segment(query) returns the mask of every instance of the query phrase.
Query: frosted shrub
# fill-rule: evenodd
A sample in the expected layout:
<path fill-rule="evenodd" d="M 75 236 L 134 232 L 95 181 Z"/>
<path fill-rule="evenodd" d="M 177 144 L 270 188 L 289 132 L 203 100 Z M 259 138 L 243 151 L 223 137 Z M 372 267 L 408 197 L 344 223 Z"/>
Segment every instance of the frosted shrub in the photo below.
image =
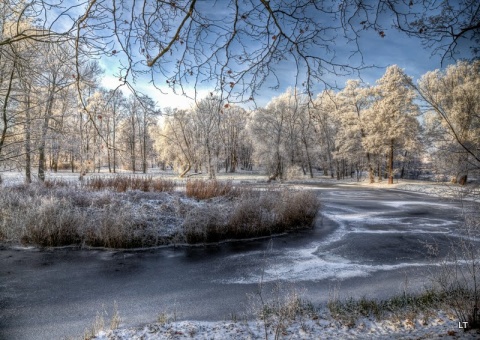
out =
<path fill-rule="evenodd" d="M 142 227 L 142 223 L 140 218 L 136 218 L 134 208 L 131 204 L 125 203 L 115 202 L 106 206 L 102 210 L 97 212 L 95 218 L 92 218 L 87 229 L 87 233 L 85 237 L 87 243 L 93 246 L 98 246 L 110 248 L 124 248 L 141 247 L 147 245 L 142 241 L 146 235 Z"/>
<path fill-rule="evenodd" d="M 50 197 L 48 198 L 42 198 L 37 202 L 38 206 L 36 209 L 25 209 L 22 214 L 26 214 L 25 220 L 25 229 L 22 237 L 22 241 L 28 243 L 33 243 L 45 246 L 54 246 L 69 245 L 78 243 L 80 239 L 78 231 L 85 221 L 85 216 L 79 210 L 74 208 L 70 202 L 65 199 L 58 199 Z"/>

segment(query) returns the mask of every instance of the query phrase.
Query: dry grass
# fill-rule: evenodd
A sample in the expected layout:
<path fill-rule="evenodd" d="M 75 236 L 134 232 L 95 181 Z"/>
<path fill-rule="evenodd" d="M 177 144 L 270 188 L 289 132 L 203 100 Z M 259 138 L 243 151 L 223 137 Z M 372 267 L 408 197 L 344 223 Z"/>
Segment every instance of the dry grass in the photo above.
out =
<path fill-rule="evenodd" d="M 220 240 L 248 238 L 266 236 L 299 229 L 303 229 L 312 227 L 320 207 L 319 201 L 314 194 L 309 192 L 283 191 L 264 191 L 244 190 L 233 206 L 216 202 L 208 206 L 199 207 L 191 210 L 186 217 L 183 226 L 183 232 L 188 243 L 216 242 Z"/>
<path fill-rule="evenodd" d="M 151 190 L 155 192 L 172 192 L 175 190 L 176 184 L 175 182 L 171 180 L 161 179 L 153 179 L 151 183 Z"/>
<path fill-rule="evenodd" d="M 302 298 L 302 293 L 297 290 L 294 286 L 284 284 L 280 282 L 276 282 L 271 291 L 266 293 L 266 287 L 262 281 L 259 282 L 259 290 L 254 294 L 248 294 L 247 297 L 249 301 L 249 308 L 253 314 L 257 315 L 263 324 L 265 339 L 270 339 L 269 334 L 273 334 L 273 339 L 289 338 L 288 327 L 294 322 L 299 322 L 304 328 L 306 319 L 319 319 L 318 311 L 312 303 Z"/>
<path fill-rule="evenodd" d="M 50 188 L 67 187 L 72 186 L 72 184 L 67 181 L 66 181 L 59 179 L 46 179 L 43 183 L 43 184 L 46 188 Z"/>
<path fill-rule="evenodd" d="M 441 292 L 433 290 L 426 290 L 418 295 L 410 295 L 406 294 L 395 296 L 386 300 L 366 299 L 368 298 L 354 299 L 350 298 L 342 301 L 337 298 L 332 299 L 328 302 L 327 306 L 333 318 L 339 321 L 344 325 L 348 327 L 354 327 L 359 318 L 372 316 L 379 320 L 388 318 L 394 320 L 413 320 L 420 315 L 427 317 L 434 311 L 444 308 L 447 295 Z"/>
<path fill-rule="evenodd" d="M 79 226 L 84 225 L 86 218 L 85 214 L 74 207 L 71 202 L 65 199 L 58 199 L 51 197 L 46 198 L 41 198 L 38 202 L 37 209 L 25 208 L 24 217 L 24 231 L 21 239 L 23 243 L 32 244 L 37 244 L 43 246 L 57 246 L 76 244 L 80 243 Z"/>
<path fill-rule="evenodd" d="M 186 193 L 187 197 L 192 197 L 201 200 L 208 199 L 221 196 L 225 196 L 235 192 L 231 181 L 227 181 L 223 182 L 215 180 L 188 180 L 186 184 Z"/>
<path fill-rule="evenodd" d="M 174 243 L 187 243 L 191 244 L 267 236 L 312 226 L 319 208 L 319 203 L 315 195 L 308 192 L 278 191 L 232 190 L 230 182 L 224 185 L 214 184 L 214 189 L 204 191 L 228 194 L 228 197 L 217 197 L 201 203 L 187 198 L 181 193 L 166 193 L 149 191 L 129 190 L 123 193 L 107 187 L 114 188 L 127 182 L 124 177 L 110 182 L 93 178 L 87 188 L 78 186 L 71 187 L 62 185 L 22 185 L 0 188 L 0 242 L 31 244 L 47 247 L 72 245 L 114 248 L 142 248 Z M 153 180 L 145 181 L 139 178 L 134 187 L 144 189 L 143 185 L 147 183 L 149 190 L 157 183 L 159 191 L 172 189 L 174 184 L 170 181 L 162 182 Z M 93 191 L 87 189 L 94 187 Z"/>
<path fill-rule="evenodd" d="M 117 192 L 125 192 L 128 190 L 138 190 L 146 192 L 150 191 L 159 192 L 170 192 L 174 191 L 176 184 L 174 181 L 163 179 L 154 179 L 150 176 L 136 177 L 138 176 L 118 176 L 114 177 L 92 177 L 86 180 L 86 187 L 92 190 L 113 190 Z"/>
<path fill-rule="evenodd" d="M 84 246 L 95 246 L 113 248 L 130 248 L 156 246 L 166 244 L 172 236 L 166 234 L 158 235 L 162 229 L 161 218 L 172 219 L 174 208 L 168 209 L 163 216 L 159 216 L 154 208 L 148 211 L 150 196 L 144 199 L 137 197 L 136 192 L 126 193 L 101 192 L 96 194 L 89 191 L 67 188 L 54 188 L 48 189 L 42 185 L 22 186 L 2 188 L 0 194 L 0 240 L 12 243 L 33 244 L 48 247 L 71 245 Z M 155 193 L 147 193 L 154 196 L 157 202 L 169 205 L 175 205 L 174 201 L 168 199 L 167 194 Z"/>

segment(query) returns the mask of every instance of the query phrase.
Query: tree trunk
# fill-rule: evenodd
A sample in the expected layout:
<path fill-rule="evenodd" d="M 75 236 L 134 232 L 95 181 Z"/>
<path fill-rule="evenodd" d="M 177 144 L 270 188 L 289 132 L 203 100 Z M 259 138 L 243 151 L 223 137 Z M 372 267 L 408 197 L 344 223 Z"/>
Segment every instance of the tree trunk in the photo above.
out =
<path fill-rule="evenodd" d="M 377 170 L 378 178 L 378 182 L 381 182 L 382 180 L 381 166 L 380 162 L 381 164 L 380 154 L 378 157 Z"/>
<path fill-rule="evenodd" d="M 207 152 L 207 156 L 209 179 L 215 179 L 216 177 L 215 173 L 215 169 L 213 165 L 212 158 L 212 154 L 209 141 L 207 138 L 206 142 Z"/>
<path fill-rule="evenodd" d="M 402 167 L 400 177 L 402 179 L 404 178 L 405 170 L 405 168 L 406 160 L 404 159 L 402 165 Z M 408 153 L 409 152 L 405 151 L 404 157 L 405 159 L 406 157 Z"/>
<path fill-rule="evenodd" d="M 370 153 L 367 152 L 367 157 L 369 172 L 369 180 L 370 184 L 373 184 L 374 182 L 374 170 L 371 161 L 371 157 Z"/>
<path fill-rule="evenodd" d="M 144 174 L 148 173 L 147 172 L 147 131 L 146 116 L 144 115 L 143 138 L 143 150 L 142 169 Z"/>
<path fill-rule="evenodd" d="M 39 148 L 39 153 L 38 176 L 42 183 L 45 179 L 45 167 L 46 163 L 45 154 L 46 138 L 48 130 L 49 122 L 53 106 L 56 81 L 55 76 L 52 83 L 53 87 L 47 101 L 47 104 L 44 117 L 41 136 Z"/>
<path fill-rule="evenodd" d="M 0 156 L 1 154 L 4 143 L 6 139 L 8 126 L 7 110 L 9 99 L 12 89 L 14 78 L 16 66 L 16 58 L 15 58 L 10 76 L 8 88 L 5 97 L 2 109 L 2 121 L 3 125 L 2 132 L 0 138 Z"/>
<path fill-rule="evenodd" d="M 179 176 L 180 178 L 184 178 L 184 177 L 191 169 L 191 164 L 189 163 Z"/>
<path fill-rule="evenodd" d="M 31 128 L 30 95 L 30 85 L 27 91 L 28 91 L 26 98 L 26 105 L 25 136 L 25 182 L 28 184 L 32 182 L 31 175 Z"/>
<path fill-rule="evenodd" d="M 113 173 L 116 173 L 116 121 L 115 112 L 114 110 L 113 125 L 113 133 L 112 138 L 113 156 Z"/>
<path fill-rule="evenodd" d="M 304 144 L 306 155 L 307 161 L 307 165 L 309 172 L 310 178 L 313 178 L 313 172 L 311 160 L 310 155 L 308 151 L 308 146 L 306 141 L 304 138 Z"/>
<path fill-rule="evenodd" d="M 394 141 L 395 140 L 391 139 L 390 147 L 389 160 L 389 173 L 388 184 L 393 184 L 393 166 L 394 148 Z"/>

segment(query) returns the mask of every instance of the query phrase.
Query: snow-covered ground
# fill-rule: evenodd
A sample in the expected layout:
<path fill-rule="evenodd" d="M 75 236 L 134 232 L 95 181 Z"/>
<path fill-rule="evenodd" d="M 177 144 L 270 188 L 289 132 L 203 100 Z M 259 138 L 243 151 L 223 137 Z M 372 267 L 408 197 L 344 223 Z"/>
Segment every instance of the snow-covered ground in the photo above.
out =
<path fill-rule="evenodd" d="M 380 183 L 376 177 L 375 182 L 371 185 L 364 176 L 359 182 L 354 178 L 349 178 L 338 180 L 332 178 L 328 176 L 321 176 L 316 174 L 314 178 L 303 176 L 282 182 L 282 185 L 294 186 L 296 188 L 312 189 L 312 186 L 302 186 L 302 184 L 327 183 L 336 184 L 341 186 L 379 188 L 394 189 L 422 193 L 438 197 L 453 198 L 461 198 L 473 200 L 480 200 L 480 186 L 471 184 L 464 186 L 447 182 L 439 182 L 420 180 L 395 179 L 393 184 L 388 184 L 384 178 Z M 258 171 L 240 171 L 236 173 L 225 173 L 221 172 L 217 174 L 217 180 L 230 180 L 234 185 L 250 183 L 265 184 L 267 181 L 267 176 Z M 188 178 L 179 179 L 176 173 L 172 171 L 161 171 L 157 169 L 150 169 L 146 176 L 168 178 L 177 181 L 179 185 L 189 179 L 208 179 L 208 174 L 196 174 Z M 73 182 L 78 182 L 79 174 L 67 171 L 55 172 L 46 172 L 46 179 L 54 180 L 55 179 Z M 0 172 L 5 185 L 18 184 L 24 182 L 24 174 L 17 171 Z M 99 176 L 106 177 L 111 177 L 124 175 L 131 176 L 132 172 L 119 170 L 116 174 L 106 172 L 96 173 L 88 173 L 86 178 Z M 269 185 L 274 186 L 280 184 L 279 182 L 273 182 Z M 143 173 L 137 173 L 133 176 L 145 176 Z M 35 175 L 33 180 L 36 181 Z M 291 185 L 292 182 L 296 184 Z"/>
<path fill-rule="evenodd" d="M 355 325 L 345 325 L 324 313 L 323 315 L 283 322 L 284 328 L 279 327 L 275 321 L 267 326 L 267 335 L 269 339 L 275 338 L 275 334 L 278 330 L 281 339 L 434 339 L 438 338 L 461 339 L 478 339 L 480 335 L 474 330 L 467 332 L 458 328 L 458 322 L 453 315 L 441 311 L 433 315 L 418 315 L 414 317 L 394 317 L 383 320 L 377 320 L 373 317 L 365 317 L 356 320 Z M 114 330 L 100 331 L 94 339 L 102 340 L 109 339 L 241 339 L 266 339 L 264 322 L 260 321 L 233 321 L 212 322 L 190 321 L 180 321 L 161 324 L 155 323 L 136 328 L 122 328 Z"/>
<path fill-rule="evenodd" d="M 370 183 L 364 179 L 356 182 L 356 179 L 350 178 L 339 180 L 324 176 L 308 179 L 294 180 L 294 187 L 299 189 L 303 187 L 300 183 L 304 182 L 305 184 L 324 183 L 329 183 L 347 187 L 394 189 L 399 190 L 421 193 L 437 197 L 473 200 L 480 201 L 480 186 L 470 183 L 464 186 L 447 182 L 438 182 L 421 180 L 395 179 L 393 184 L 388 184 L 387 180 L 382 180 L 380 183 L 376 178 L 374 183 Z M 305 188 L 312 189 L 312 187 L 305 186 Z"/>

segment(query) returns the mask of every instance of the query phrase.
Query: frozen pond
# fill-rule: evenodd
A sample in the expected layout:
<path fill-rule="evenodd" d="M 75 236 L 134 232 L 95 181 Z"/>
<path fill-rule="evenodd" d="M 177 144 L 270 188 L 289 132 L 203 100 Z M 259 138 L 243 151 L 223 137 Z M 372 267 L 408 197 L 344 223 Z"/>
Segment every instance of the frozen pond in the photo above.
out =
<path fill-rule="evenodd" d="M 450 245 L 463 236 L 457 232 L 461 211 L 461 204 L 419 194 L 383 189 L 361 189 L 329 184 L 312 185 L 308 188 L 317 191 L 322 200 L 322 215 L 318 219 L 314 230 L 267 240 L 229 243 L 211 247 L 169 248 L 136 252 L 82 251 L 63 249 L 53 251 L 6 249 L 0 250 L 0 338 L 40 339 L 79 336 L 91 325 L 97 313 L 105 310 L 110 315 L 115 300 L 125 326 L 154 321 L 160 313 L 176 314 L 177 319 L 206 320 L 223 320 L 249 311 L 247 295 L 258 291 L 259 283 L 264 281 L 267 292 L 278 282 L 304 290 L 305 297 L 316 303 L 327 302 L 333 291 L 339 291 L 341 296 L 362 296 L 383 298 L 402 292 L 404 288 L 414 293 L 428 283 L 428 273 L 436 261 L 448 252 Z M 440 257 L 433 259 L 427 255 L 426 243 L 439 245 Z"/>

